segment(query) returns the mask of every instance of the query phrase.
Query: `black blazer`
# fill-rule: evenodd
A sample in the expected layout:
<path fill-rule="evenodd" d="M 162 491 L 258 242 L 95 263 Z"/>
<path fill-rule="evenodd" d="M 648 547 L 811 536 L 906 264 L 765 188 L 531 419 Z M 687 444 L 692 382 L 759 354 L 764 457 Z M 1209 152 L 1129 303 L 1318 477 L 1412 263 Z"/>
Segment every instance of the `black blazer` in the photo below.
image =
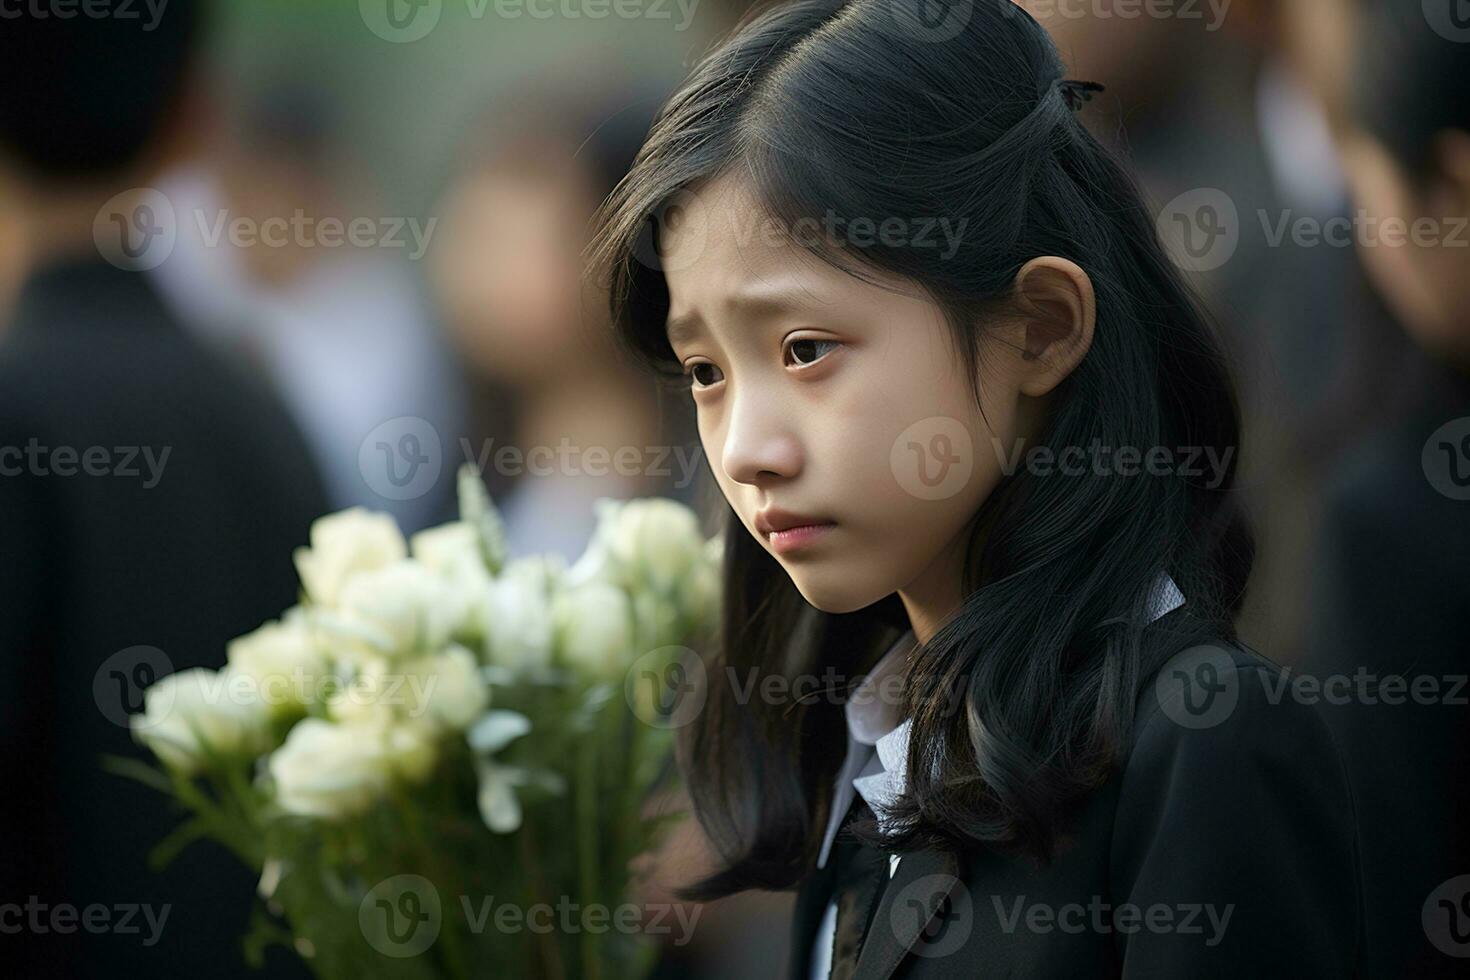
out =
<path fill-rule="evenodd" d="M 148 852 L 186 816 L 157 792 L 100 768 L 103 753 L 148 758 L 123 722 L 160 665 L 127 650 L 144 645 L 162 651 L 174 669 L 224 665 L 226 641 L 281 613 L 298 595 L 291 553 L 326 506 L 319 479 L 294 424 L 269 389 L 203 348 L 178 324 L 143 275 L 113 268 L 94 256 L 48 267 L 24 285 L 10 327 L 0 327 L 0 785 L 0 903 L 36 901 L 41 928 L 0 935 L 0 972 L 16 976 L 260 976 L 244 967 L 239 939 L 247 932 L 255 881 L 246 869 L 214 844 L 193 844 L 157 875 L 147 865 Z M 88 907 L 106 908 L 109 930 L 81 928 Z M 272 955 L 273 975 L 305 975 L 302 967 Z M 69 905 L 72 917 L 53 929 L 50 915 Z M 160 917 L 168 913 L 156 931 L 145 919 L 144 905 Z"/>
<path fill-rule="evenodd" d="M 1090 797 L 1071 824 L 1066 846 L 1049 867 L 980 847 L 955 855 L 930 851 L 906 853 L 882 893 L 858 958 L 857 980 L 999 977 L 1339 977 L 1355 975 L 1363 929 L 1354 806 L 1343 764 L 1318 713 L 1277 688 L 1282 671 L 1258 655 L 1222 645 L 1211 658 L 1172 659 L 1142 693 L 1131 751 L 1122 772 Z M 811 950 L 841 860 L 835 859 L 805 882 L 797 896 L 789 977 L 809 980 Z"/>

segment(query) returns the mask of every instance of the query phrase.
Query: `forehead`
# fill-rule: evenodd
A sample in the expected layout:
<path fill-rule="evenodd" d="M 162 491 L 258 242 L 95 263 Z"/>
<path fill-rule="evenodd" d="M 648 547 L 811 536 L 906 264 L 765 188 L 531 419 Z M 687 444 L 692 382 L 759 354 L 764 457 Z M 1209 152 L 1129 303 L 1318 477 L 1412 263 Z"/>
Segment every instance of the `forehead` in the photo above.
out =
<path fill-rule="evenodd" d="M 671 294 L 685 287 L 696 287 L 703 291 L 737 288 L 742 281 L 778 270 L 804 258 L 814 258 L 777 233 L 777 227 L 756 198 L 748 183 L 737 175 L 729 174 L 680 190 L 665 209 L 659 229 L 660 257 Z"/>
<path fill-rule="evenodd" d="M 743 314 L 756 315 L 780 310 L 835 311 L 845 306 L 892 302 L 891 292 L 911 292 L 893 277 L 874 273 L 884 287 L 858 279 L 818 257 L 783 233 L 783 227 L 765 211 L 747 183 L 739 174 L 726 174 L 681 192 L 665 213 L 659 229 L 660 255 L 669 296 L 668 324 L 671 342 L 699 332 L 710 321 Z M 796 235 L 822 234 L 819 226 L 794 228 Z"/>

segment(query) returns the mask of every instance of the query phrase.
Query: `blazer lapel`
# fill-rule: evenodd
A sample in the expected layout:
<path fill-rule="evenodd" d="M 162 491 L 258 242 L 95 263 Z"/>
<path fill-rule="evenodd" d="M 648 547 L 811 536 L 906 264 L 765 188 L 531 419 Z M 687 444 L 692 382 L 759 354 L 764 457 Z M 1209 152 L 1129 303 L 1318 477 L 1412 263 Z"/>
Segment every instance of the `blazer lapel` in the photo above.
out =
<path fill-rule="evenodd" d="M 858 959 L 854 980 L 887 980 L 927 928 L 957 883 L 959 870 L 955 857 L 948 852 L 925 850 L 902 855 L 894 874 L 885 887 Z"/>

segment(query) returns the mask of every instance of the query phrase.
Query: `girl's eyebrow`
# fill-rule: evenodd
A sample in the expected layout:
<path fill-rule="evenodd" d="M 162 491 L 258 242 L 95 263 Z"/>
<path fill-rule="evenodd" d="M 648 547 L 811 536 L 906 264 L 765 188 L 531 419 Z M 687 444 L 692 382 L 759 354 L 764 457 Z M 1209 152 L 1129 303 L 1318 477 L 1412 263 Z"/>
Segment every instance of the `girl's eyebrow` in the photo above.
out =
<path fill-rule="evenodd" d="M 775 314 L 795 311 L 810 312 L 811 291 L 792 284 L 778 288 L 756 288 L 743 290 L 728 297 L 727 304 L 746 315 Z M 686 314 L 668 317 L 666 321 L 666 333 L 670 343 L 694 339 L 703 332 L 703 320 L 696 310 Z M 806 298 L 807 303 L 797 302 L 798 297 Z"/>
<path fill-rule="evenodd" d="M 688 314 L 676 317 L 670 316 L 666 322 L 666 334 L 671 345 L 683 341 L 692 340 L 702 332 L 700 325 L 702 321 L 698 314 L 692 312 Z"/>

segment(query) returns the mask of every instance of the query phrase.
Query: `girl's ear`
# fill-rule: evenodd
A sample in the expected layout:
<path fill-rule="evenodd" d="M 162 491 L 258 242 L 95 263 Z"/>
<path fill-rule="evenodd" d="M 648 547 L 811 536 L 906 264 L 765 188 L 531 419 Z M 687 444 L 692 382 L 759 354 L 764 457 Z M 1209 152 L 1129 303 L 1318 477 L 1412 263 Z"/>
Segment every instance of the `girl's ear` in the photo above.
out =
<path fill-rule="evenodd" d="M 1094 289 L 1088 275 L 1075 263 L 1062 257 L 1044 256 L 1033 259 L 1018 271 L 1013 288 L 1021 366 L 1020 393 L 1033 397 L 1047 394 L 1072 372 L 1090 350 L 1094 334 L 1096 310 Z"/>

